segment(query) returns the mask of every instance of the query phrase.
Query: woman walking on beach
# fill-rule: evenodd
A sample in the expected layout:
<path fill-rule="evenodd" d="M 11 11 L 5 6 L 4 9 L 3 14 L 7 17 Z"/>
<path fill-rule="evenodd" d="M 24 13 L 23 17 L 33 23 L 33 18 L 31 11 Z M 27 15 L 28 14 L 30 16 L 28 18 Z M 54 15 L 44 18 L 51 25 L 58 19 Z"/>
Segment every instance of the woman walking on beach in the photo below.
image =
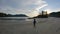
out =
<path fill-rule="evenodd" d="M 36 20 L 35 17 L 33 22 L 34 28 L 36 24 Z"/>

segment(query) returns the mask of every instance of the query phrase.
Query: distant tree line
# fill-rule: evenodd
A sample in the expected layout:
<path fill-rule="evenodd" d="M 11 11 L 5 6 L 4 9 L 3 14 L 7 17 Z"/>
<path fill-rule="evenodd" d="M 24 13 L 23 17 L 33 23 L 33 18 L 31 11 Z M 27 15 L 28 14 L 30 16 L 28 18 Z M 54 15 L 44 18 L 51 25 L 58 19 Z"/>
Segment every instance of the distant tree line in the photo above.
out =
<path fill-rule="evenodd" d="M 41 14 L 37 16 L 32 18 L 43 18 L 54 17 L 60 17 L 60 11 L 49 13 L 51 14 L 47 14 L 47 11 L 43 11 L 42 10 L 42 14 Z M 45 15 L 44 13 L 45 12 Z"/>
<path fill-rule="evenodd" d="M 4 13 L 0 13 L 0 17 L 4 17 L 8 15 Z"/>
<path fill-rule="evenodd" d="M 33 17 L 34 18 L 48 18 L 48 16 L 47 11 L 42 11 L 42 14 L 37 15 L 39 16 Z"/>
<path fill-rule="evenodd" d="M 32 18 L 43 18 L 54 17 L 60 17 L 60 11 L 56 12 L 53 12 L 48 15 L 47 12 L 48 11 L 42 11 L 42 14 L 39 14 L 39 15 Z M 24 14 L 20 14 L 12 15 L 12 14 L 0 13 L 0 17 L 28 17 L 28 16 Z"/>
<path fill-rule="evenodd" d="M 24 14 L 20 14 L 12 15 L 12 14 L 0 13 L 0 17 L 28 17 L 28 16 Z"/>
<path fill-rule="evenodd" d="M 60 17 L 60 11 L 56 12 L 53 12 L 48 15 L 51 17 Z"/>

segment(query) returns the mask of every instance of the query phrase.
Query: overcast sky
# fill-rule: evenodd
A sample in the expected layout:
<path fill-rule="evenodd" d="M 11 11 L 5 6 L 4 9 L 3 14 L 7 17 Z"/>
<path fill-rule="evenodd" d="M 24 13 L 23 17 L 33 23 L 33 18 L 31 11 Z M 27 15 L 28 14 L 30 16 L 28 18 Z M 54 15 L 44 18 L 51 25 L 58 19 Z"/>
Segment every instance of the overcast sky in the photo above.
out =
<path fill-rule="evenodd" d="M 0 0 L 0 12 L 3 12 L 9 14 L 25 14 L 31 17 L 36 16 L 40 13 L 38 12 L 41 12 L 41 10 L 45 10 L 46 11 L 47 10 L 49 14 L 51 12 L 60 10 L 60 0 Z"/>

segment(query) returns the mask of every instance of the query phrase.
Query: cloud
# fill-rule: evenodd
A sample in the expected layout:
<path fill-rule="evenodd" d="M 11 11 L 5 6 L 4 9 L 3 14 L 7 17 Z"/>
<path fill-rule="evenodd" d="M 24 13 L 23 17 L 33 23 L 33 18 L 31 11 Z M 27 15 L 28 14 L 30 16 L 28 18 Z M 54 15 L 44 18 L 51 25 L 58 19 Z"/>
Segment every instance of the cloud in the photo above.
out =
<path fill-rule="evenodd" d="M 0 0 L 1 1 L 0 4 L 0 11 L 7 13 L 14 14 L 21 14 L 21 13 L 25 14 L 29 16 L 37 16 L 39 13 L 39 9 L 43 8 L 43 7 L 47 6 L 47 3 L 45 1 L 41 0 Z"/>
<path fill-rule="evenodd" d="M 59 8 L 54 11 L 60 11 L 60 8 Z"/>

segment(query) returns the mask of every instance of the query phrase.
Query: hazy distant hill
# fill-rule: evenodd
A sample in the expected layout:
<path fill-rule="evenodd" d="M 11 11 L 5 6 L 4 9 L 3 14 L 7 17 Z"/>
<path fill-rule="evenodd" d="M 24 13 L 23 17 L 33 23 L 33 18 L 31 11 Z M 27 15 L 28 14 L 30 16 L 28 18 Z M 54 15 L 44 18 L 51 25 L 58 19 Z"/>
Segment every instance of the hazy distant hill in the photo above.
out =
<path fill-rule="evenodd" d="M 15 15 L 12 16 L 16 17 L 29 17 L 27 15 L 23 14 L 19 14 Z"/>
<path fill-rule="evenodd" d="M 0 17 L 28 17 L 28 16 L 24 14 L 20 14 L 12 15 L 12 14 L 0 13 Z"/>
<path fill-rule="evenodd" d="M 60 17 L 60 11 L 58 12 L 53 12 L 49 14 L 49 16 L 54 17 Z"/>

